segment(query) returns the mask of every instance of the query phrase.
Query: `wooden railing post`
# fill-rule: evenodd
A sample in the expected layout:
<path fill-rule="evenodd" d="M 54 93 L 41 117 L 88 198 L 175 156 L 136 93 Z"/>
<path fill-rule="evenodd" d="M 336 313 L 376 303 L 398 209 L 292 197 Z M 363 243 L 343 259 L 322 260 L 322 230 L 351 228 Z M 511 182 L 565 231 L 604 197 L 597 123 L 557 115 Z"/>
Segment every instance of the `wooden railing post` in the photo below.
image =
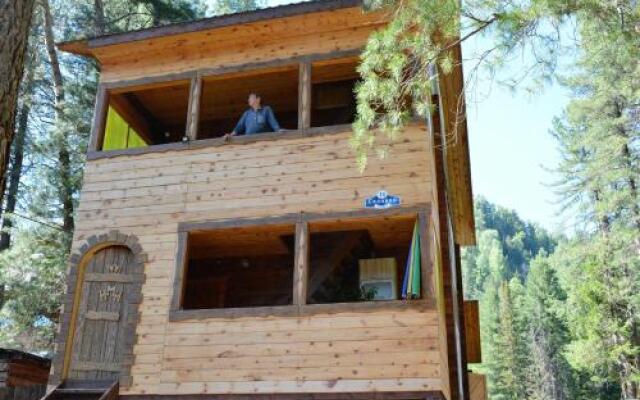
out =
<path fill-rule="evenodd" d="M 95 104 L 94 115 L 88 148 L 88 152 L 92 152 L 101 150 L 104 136 L 108 106 L 109 106 L 108 92 L 104 84 L 99 84 L 96 95 L 96 100 Z"/>
<path fill-rule="evenodd" d="M 299 306 L 306 304 L 307 294 L 307 290 L 309 255 L 309 229 L 307 221 L 300 221 L 296 223 L 295 244 L 294 284 L 293 289 L 293 304 Z"/>
<path fill-rule="evenodd" d="M 202 89 L 202 77 L 198 72 L 191 80 L 189 99 L 186 130 L 185 135 L 189 140 L 197 140 L 200 110 L 200 106 Z"/>
<path fill-rule="evenodd" d="M 298 130 L 305 130 L 311 126 L 311 72 L 312 67 L 310 62 L 303 62 L 299 64 L 299 84 L 298 97 L 299 95 L 298 104 Z"/>

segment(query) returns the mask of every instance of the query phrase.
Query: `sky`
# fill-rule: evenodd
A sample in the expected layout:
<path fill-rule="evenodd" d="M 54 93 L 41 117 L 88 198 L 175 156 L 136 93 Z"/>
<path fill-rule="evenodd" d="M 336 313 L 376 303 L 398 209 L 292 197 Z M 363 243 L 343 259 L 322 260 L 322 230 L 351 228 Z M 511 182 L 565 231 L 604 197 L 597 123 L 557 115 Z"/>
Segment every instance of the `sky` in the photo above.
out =
<path fill-rule="evenodd" d="M 521 59 L 513 59 L 504 70 L 498 72 L 494 79 L 479 79 L 475 88 L 467 88 L 467 114 L 473 191 L 475 195 L 482 195 L 490 201 L 502 206 L 516 210 L 522 218 L 531 222 L 536 222 L 553 231 L 566 231 L 566 221 L 558 215 L 557 197 L 552 186 L 557 178 L 551 170 L 559 163 L 559 154 L 555 141 L 549 133 L 555 116 L 560 116 L 569 99 L 567 92 L 557 84 L 547 86 L 534 94 L 527 93 L 523 87 L 514 91 L 499 83 L 515 71 L 520 71 L 527 62 Z M 463 43 L 463 60 L 465 71 L 471 70 L 473 54 L 481 47 L 487 45 L 487 39 L 480 38 Z"/>

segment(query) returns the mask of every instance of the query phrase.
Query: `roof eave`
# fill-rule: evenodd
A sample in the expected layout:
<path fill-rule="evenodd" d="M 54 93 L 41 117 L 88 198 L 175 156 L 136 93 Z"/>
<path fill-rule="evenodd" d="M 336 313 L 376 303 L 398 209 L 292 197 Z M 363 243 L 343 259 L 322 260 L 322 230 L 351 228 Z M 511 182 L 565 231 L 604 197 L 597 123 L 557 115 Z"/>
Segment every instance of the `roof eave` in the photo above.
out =
<path fill-rule="evenodd" d="M 303 2 L 243 12 L 212 17 L 193 21 L 177 23 L 134 31 L 110 34 L 86 39 L 63 42 L 56 44 L 60 50 L 85 56 L 94 57 L 92 49 L 101 47 L 152 39 L 162 37 L 189 33 L 269 20 L 279 18 L 284 18 L 313 13 L 356 7 L 363 5 L 361 0 L 313 0 Z"/>
<path fill-rule="evenodd" d="M 74 40 L 56 43 L 56 47 L 61 51 L 89 57 L 96 58 L 93 52 L 89 46 L 88 40 L 84 39 Z"/>

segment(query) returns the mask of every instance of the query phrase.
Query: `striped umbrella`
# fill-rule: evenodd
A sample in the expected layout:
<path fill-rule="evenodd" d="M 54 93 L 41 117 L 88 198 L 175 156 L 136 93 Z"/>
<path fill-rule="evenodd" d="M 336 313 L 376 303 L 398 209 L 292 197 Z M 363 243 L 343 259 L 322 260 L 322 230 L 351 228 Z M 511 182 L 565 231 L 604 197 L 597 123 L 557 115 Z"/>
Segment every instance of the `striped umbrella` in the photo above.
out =
<path fill-rule="evenodd" d="M 421 269 L 420 246 L 420 237 L 417 220 L 414 227 L 411 243 L 405 269 L 402 288 L 402 299 L 414 299 L 420 297 L 421 287 Z"/>

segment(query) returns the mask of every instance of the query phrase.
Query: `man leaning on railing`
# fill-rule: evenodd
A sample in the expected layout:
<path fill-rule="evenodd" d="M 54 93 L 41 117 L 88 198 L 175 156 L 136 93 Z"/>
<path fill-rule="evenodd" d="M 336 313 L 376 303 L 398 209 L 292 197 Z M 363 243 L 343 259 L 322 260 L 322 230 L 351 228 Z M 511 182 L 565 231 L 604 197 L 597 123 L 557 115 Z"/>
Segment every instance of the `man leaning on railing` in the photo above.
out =
<path fill-rule="evenodd" d="M 232 132 L 224 136 L 226 137 L 240 135 L 250 135 L 271 132 L 279 132 L 283 131 L 276 118 L 270 106 L 261 106 L 261 98 L 259 94 L 255 93 L 250 93 L 248 100 L 249 109 L 245 111 Z"/>

